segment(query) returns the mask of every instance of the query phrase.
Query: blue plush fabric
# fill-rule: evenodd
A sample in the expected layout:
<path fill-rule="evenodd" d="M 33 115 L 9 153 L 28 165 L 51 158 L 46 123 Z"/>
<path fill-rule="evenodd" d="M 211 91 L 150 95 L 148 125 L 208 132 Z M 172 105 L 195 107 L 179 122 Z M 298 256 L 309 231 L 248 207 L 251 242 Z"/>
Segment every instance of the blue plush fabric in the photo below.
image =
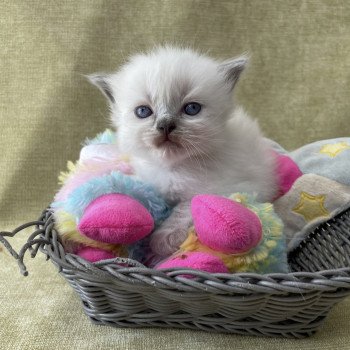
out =
<path fill-rule="evenodd" d="M 273 140 L 266 139 L 272 149 L 273 149 L 279 153 L 287 155 L 296 163 L 303 174 L 316 174 L 343 184 L 350 186 L 350 137 L 344 137 L 342 138 L 337 138 L 317 141 L 303 146 L 293 151 L 289 152 Z"/>
<path fill-rule="evenodd" d="M 69 196 L 63 205 L 63 209 L 68 212 L 73 214 L 79 220 L 82 216 L 86 207 L 95 199 L 103 195 L 113 193 L 120 193 L 129 195 L 140 202 L 150 213 L 154 219 L 156 224 L 165 219 L 170 215 L 170 208 L 157 192 L 150 186 L 128 175 L 125 175 L 119 172 L 112 172 L 111 174 L 98 177 L 88 181 L 74 190 Z"/>
<path fill-rule="evenodd" d="M 346 185 L 350 186 L 350 138 L 346 137 L 342 138 L 338 138 L 327 140 L 323 140 L 308 144 L 300 148 L 289 153 L 289 155 L 296 163 L 304 174 L 308 174 L 311 173 L 319 175 Z M 327 154 L 327 149 L 330 151 Z M 338 151 L 331 152 L 338 149 Z"/>

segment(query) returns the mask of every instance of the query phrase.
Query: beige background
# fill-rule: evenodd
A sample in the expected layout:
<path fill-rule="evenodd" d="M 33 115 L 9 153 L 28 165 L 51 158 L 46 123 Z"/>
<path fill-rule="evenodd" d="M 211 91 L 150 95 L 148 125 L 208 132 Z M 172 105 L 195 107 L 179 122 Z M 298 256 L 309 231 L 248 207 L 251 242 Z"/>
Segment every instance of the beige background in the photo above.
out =
<path fill-rule="evenodd" d="M 3 0 L 0 5 L 0 229 L 10 229 L 25 221 L 35 219 L 43 208 L 50 202 L 57 187 L 57 174 L 65 167 L 66 159 L 76 159 L 82 141 L 109 126 L 104 98 L 86 82 L 82 75 L 97 71 L 108 71 L 116 69 L 128 55 L 160 43 L 177 43 L 201 49 L 218 58 L 227 58 L 248 51 L 252 57 L 250 65 L 236 91 L 237 99 L 260 123 L 265 133 L 290 149 L 317 139 L 350 135 L 349 113 L 350 105 L 350 1 L 192 1 L 188 0 L 168 1 L 113 1 L 91 0 L 37 1 Z M 174 330 L 126 330 L 93 326 L 82 312 L 79 302 L 70 288 L 56 272 L 51 263 L 40 257 L 29 264 L 31 275 L 25 279 L 20 276 L 12 258 L 2 250 L 0 254 L 0 349 L 13 349 L 75 348 L 82 349 L 225 349 L 233 347 L 237 349 L 350 349 L 350 337 L 348 332 L 350 300 L 343 302 L 333 310 L 322 331 L 309 340 L 297 341 L 243 337 Z M 23 241 L 23 236 L 15 240 L 18 247 Z"/>

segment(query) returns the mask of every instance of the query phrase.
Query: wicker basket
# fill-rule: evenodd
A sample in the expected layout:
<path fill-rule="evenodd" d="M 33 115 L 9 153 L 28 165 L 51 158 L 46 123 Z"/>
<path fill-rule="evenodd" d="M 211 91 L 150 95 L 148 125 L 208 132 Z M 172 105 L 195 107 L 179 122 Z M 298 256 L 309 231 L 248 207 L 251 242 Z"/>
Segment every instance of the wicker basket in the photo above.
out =
<path fill-rule="evenodd" d="M 332 306 L 350 294 L 350 208 L 335 218 L 320 226 L 288 256 L 292 273 L 260 275 L 251 273 L 229 274 L 211 274 L 194 270 L 177 269 L 158 271 L 144 267 L 135 261 L 127 259 L 111 259 L 92 264 L 74 255 L 65 252 L 55 228 L 52 213 L 48 210 L 44 211 L 39 220 L 23 225 L 12 232 L 0 232 L 0 240 L 17 260 L 23 274 L 28 275 L 23 260 L 24 253 L 29 249 L 33 258 L 39 249 L 58 267 L 59 271 L 76 291 L 82 300 L 84 311 L 94 323 L 120 327 L 172 327 L 263 336 L 303 337 L 312 335 L 322 323 Z M 9 243 L 4 237 L 14 235 L 21 230 L 34 225 L 35 231 L 17 255 Z M 191 279 L 185 278 L 183 274 L 196 276 Z"/>

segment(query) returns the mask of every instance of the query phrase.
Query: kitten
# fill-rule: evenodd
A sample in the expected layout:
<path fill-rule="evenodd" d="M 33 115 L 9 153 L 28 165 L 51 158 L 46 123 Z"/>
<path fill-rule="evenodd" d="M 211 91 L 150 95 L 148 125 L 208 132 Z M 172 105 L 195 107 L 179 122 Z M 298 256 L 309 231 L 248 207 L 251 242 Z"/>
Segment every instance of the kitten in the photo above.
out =
<path fill-rule="evenodd" d="M 134 56 L 116 73 L 108 75 L 98 74 L 90 76 L 90 80 L 101 89 L 110 102 L 112 120 L 118 131 L 118 145 L 120 151 L 132 155 L 132 162 L 137 175 L 146 182 L 155 186 L 175 208 L 169 218 L 152 234 L 151 245 L 154 252 L 160 256 L 167 256 L 175 251 L 184 239 L 191 224 L 190 201 L 195 194 L 206 193 L 225 195 L 240 191 L 257 194 L 259 200 L 266 201 L 273 199 L 277 192 L 274 158 L 256 122 L 250 119 L 241 108 L 235 108 L 232 98 L 232 92 L 248 60 L 244 57 L 219 62 L 191 50 L 169 47 L 162 47 L 148 53 Z"/>

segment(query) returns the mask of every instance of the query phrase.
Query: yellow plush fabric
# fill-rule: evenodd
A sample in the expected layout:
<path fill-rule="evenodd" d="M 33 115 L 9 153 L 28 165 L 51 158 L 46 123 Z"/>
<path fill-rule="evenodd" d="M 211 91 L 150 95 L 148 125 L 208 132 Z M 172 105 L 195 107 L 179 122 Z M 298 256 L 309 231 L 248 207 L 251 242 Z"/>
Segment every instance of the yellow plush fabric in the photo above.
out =
<path fill-rule="evenodd" d="M 248 50 L 251 56 L 250 66 L 237 87 L 236 98 L 260 123 L 266 134 L 290 149 L 315 140 L 350 135 L 350 54 L 350 3 L 346 1 L 319 0 L 291 1 L 243 0 L 235 1 L 143 0 L 83 0 L 41 1 L 1 0 L 0 15 L 0 230 L 11 229 L 26 221 L 35 219 L 52 198 L 58 187 L 57 178 L 60 171 L 65 168 L 67 159 L 76 159 L 82 141 L 109 126 L 106 103 L 98 91 L 88 84 L 83 75 L 98 71 L 110 71 L 116 69 L 128 55 L 160 43 L 174 43 L 193 46 L 224 60 Z M 335 307 L 322 330 L 313 338 L 300 341 L 221 335 L 183 330 L 131 329 L 117 329 L 92 325 L 82 311 L 78 298 L 49 261 L 45 263 L 41 255 L 29 264 L 30 275 L 27 279 L 20 276 L 14 259 L 2 249 L 0 253 L 0 349 L 197 349 L 317 349 L 349 349 L 350 337 L 348 330 L 350 307 L 349 299 Z M 25 234 L 13 240 L 18 247 L 24 242 Z"/>

